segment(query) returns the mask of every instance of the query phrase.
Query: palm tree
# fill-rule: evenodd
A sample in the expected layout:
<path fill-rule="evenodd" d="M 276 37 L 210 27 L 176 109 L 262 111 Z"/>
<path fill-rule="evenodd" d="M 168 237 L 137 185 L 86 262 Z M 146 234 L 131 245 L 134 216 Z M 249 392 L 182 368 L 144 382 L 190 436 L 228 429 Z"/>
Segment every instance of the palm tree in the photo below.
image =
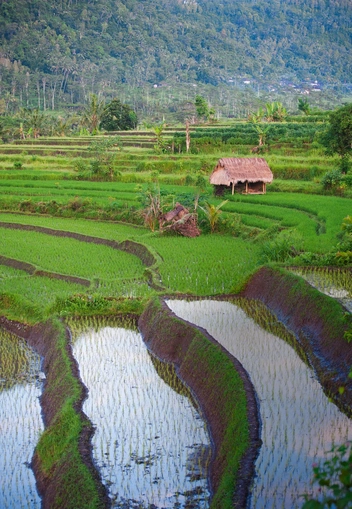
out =
<path fill-rule="evenodd" d="M 205 213 L 206 217 L 209 222 L 211 233 L 214 233 L 217 223 L 218 223 L 221 212 L 221 208 L 229 201 L 225 199 L 222 203 L 217 206 L 214 205 L 207 202 L 205 204 L 205 208 L 201 207 L 200 207 L 203 211 Z"/>
<path fill-rule="evenodd" d="M 154 148 L 157 152 L 161 152 L 165 149 L 165 144 L 163 136 L 163 132 L 166 125 L 163 121 L 162 123 L 154 125 L 152 127 L 154 132 L 156 136 L 156 144 Z"/>
<path fill-rule="evenodd" d="M 266 137 L 268 132 L 269 126 L 264 126 L 262 122 L 261 124 L 259 119 L 258 121 L 258 116 L 254 114 L 253 116 L 252 114 L 251 120 L 250 122 L 256 131 L 257 132 L 259 141 L 258 142 L 258 147 L 262 147 L 265 145 Z"/>
<path fill-rule="evenodd" d="M 91 134 L 96 134 L 98 130 L 104 108 L 104 101 L 100 100 L 96 94 L 91 94 L 88 103 L 83 112 L 82 117 L 82 122 L 84 126 L 88 128 Z"/>
<path fill-rule="evenodd" d="M 267 122 L 280 121 L 284 120 L 284 119 L 287 115 L 287 111 L 283 106 L 281 102 L 275 101 L 276 102 L 268 103 L 265 105 L 266 109 L 265 118 Z"/>
<path fill-rule="evenodd" d="M 308 99 L 304 99 L 300 98 L 298 100 L 298 110 L 302 111 L 305 115 L 309 115 L 310 113 L 310 106 L 307 100 Z"/>
<path fill-rule="evenodd" d="M 26 128 L 29 136 L 33 136 L 34 138 L 38 138 L 43 130 L 46 126 L 47 119 L 46 115 L 38 110 L 38 108 L 31 109 L 27 108 L 22 108 L 19 113 L 20 118 L 23 118 L 23 122 L 22 129 Z"/>

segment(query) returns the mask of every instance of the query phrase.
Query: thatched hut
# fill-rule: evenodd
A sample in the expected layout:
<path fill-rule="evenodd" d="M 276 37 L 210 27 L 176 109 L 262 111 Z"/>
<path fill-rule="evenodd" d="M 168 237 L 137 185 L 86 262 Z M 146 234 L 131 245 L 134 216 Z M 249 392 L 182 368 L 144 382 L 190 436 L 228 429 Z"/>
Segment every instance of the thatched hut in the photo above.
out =
<path fill-rule="evenodd" d="M 266 194 L 266 184 L 271 183 L 273 179 L 273 175 L 265 159 L 261 158 L 221 158 L 218 162 L 210 177 L 210 183 L 215 186 L 215 193 L 218 195 L 223 194 L 224 190 L 231 187 L 233 195 L 235 191 L 245 194 Z"/>

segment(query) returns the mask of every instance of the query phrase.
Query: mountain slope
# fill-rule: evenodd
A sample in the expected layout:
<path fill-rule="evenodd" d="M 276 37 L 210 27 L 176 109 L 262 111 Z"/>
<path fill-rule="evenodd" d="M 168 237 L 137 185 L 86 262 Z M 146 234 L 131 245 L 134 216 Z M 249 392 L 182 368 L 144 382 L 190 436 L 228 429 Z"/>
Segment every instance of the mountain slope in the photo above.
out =
<path fill-rule="evenodd" d="M 352 71 L 351 51 L 352 3 L 348 0 L 250 0 L 244 1 L 226 0 L 219 2 L 212 0 L 58 0 L 53 6 L 44 0 L 2 0 L 0 7 L 0 68 L 4 88 L 10 93 L 10 85 L 15 79 L 15 85 L 28 95 L 40 86 L 70 94 L 72 102 L 77 102 L 95 83 L 109 96 L 116 87 L 116 83 L 125 83 L 132 86 L 140 86 L 146 83 L 174 82 L 198 82 L 216 85 L 238 76 L 246 76 L 264 80 L 286 77 L 293 79 L 313 78 L 326 83 L 350 82 Z"/>

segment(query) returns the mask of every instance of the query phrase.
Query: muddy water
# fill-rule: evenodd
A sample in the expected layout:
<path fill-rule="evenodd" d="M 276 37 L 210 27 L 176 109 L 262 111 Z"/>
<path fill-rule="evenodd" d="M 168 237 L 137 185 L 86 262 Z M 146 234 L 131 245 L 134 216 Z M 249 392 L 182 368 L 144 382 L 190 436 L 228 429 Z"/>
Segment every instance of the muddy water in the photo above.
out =
<path fill-rule="evenodd" d="M 304 501 L 300 494 L 314 492 L 310 482 L 312 478 L 312 465 L 324 457 L 333 444 L 338 444 L 352 438 L 352 423 L 325 396 L 313 373 L 284 341 L 263 330 L 238 307 L 228 302 L 208 301 L 187 302 L 170 300 L 166 303 L 177 315 L 204 328 L 233 355 L 240 361 L 249 374 L 258 396 L 262 423 L 261 437 L 263 442 L 256 464 L 256 473 L 250 503 L 252 509 L 300 508 Z"/>
<path fill-rule="evenodd" d="M 209 507 L 209 495 L 207 479 L 207 467 L 210 457 L 210 440 L 203 420 L 180 384 L 164 365 L 151 358 L 139 333 L 120 328 L 105 327 L 99 330 L 91 330 L 77 337 L 73 344 L 73 353 L 79 364 L 82 381 L 88 387 L 89 393 L 83 409 L 96 428 L 93 440 L 93 456 L 107 488 L 114 508 L 205 508 Z"/>
<path fill-rule="evenodd" d="M 0 505 L 1 509 L 10 509 L 41 508 L 41 501 L 36 489 L 35 479 L 30 464 L 40 434 L 43 430 L 39 397 L 42 391 L 41 384 L 38 380 L 40 376 L 40 358 L 20 340 L 14 336 L 11 339 L 12 347 L 16 344 L 10 355 L 8 349 L 8 333 L 5 338 L 4 334 L 0 329 Z"/>

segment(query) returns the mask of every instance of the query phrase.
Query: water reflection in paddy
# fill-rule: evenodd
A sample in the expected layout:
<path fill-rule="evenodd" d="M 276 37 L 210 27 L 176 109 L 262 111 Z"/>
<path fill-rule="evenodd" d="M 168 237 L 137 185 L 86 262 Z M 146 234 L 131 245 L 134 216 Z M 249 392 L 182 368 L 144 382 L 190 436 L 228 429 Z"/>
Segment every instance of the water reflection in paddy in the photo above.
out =
<path fill-rule="evenodd" d="M 175 374 L 167 383 L 159 377 L 157 371 L 170 373 L 166 366 L 151 358 L 139 333 L 121 328 L 104 327 L 99 330 L 91 329 L 75 339 L 73 345 L 74 355 L 79 364 L 82 381 L 90 391 L 83 409 L 96 428 L 93 440 L 93 455 L 113 503 L 113 507 L 144 508 L 154 507 L 159 508 L 208 508 L 209 496 L 206 467 L 210 457 L 210 443 L 205 424 L 185 393 L 185 388 L 176 381 Z"/>
<path fill-rule="evenodd" d="M 343 306 L 350 312 L 352 313 L 352 282 L 351 271 L 348 269 L 337 269 L 333 270 L 315 269 L 311 270 L 307 267 L 291 269 L 293 273 L 298 275 L 305 279 L 309 284 L 317 289 L 321 292 L 340 301 Z"/>
<path fill-rule="evenodd" d="M 257 509 L 298 508 L 304 503 L 299 494 L 311 492 L 312 464 L 324 457 L 333 444 L 338 444 L 352 438 L 352 430 L 351 421 L 336 408 L 324 394 L 312 371 L 308 369 L 291 347 L 282 340 L 263 330 L 238 307 L 228 302 L 206 301 L 187 302 L 170 300 L 166 303 L 177 315 L 204 328 L 233 355 L 240 361 L 249 374 L 258 395 L 262 422 L 262 437 L 263 443 L 256 465 L 256 477 L 252 492 L 251 507 Z"/>
<path fill-rule="evenodd" d="M 0 509 L 18 509 L 41 508 L 41 501 L 36 489 L 34 474 L 29 465 L 31 461 L 40 433 L 43 429 L 39 399 L 41 392 L 41 385 L 38 381 L 40 366 L 40 358 L 27 346 L 25 342 L 14 336 L 0 330 L 0 474 Z"/>

